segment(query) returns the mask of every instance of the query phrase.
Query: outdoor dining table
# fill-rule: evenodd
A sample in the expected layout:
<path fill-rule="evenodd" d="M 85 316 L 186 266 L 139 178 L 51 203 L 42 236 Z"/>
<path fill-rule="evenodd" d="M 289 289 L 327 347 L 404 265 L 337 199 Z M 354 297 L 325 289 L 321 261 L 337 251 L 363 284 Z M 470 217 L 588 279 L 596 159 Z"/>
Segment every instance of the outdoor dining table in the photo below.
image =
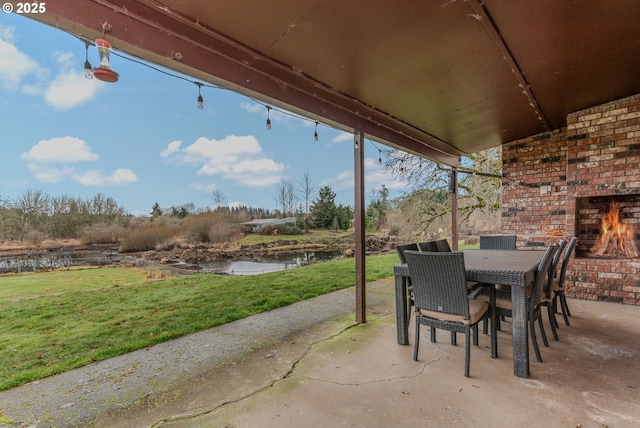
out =
<path fill-rule="evenodd" d="M 529 377 L 529 368 L 528 332 L 526 299 L 526 287 L 534 281 L 537 266 L 544 255 L 544 251 L 528 250 L 464 250 L 465 265 L 467 281 L 489 284 L 498 284 L 511 286 L 512 308 L 512 330 L 514 374 L 520 377 Z M 397 336 L 397 342 L 402 345 L 409 345 L 408 332 L 407 295 L 407 280 L 410 276 L 407 264 L 394 265 L 396 308 Z M 497 353 L 495 332 L 492 331 L 492 356 L 497 358 Z"/>

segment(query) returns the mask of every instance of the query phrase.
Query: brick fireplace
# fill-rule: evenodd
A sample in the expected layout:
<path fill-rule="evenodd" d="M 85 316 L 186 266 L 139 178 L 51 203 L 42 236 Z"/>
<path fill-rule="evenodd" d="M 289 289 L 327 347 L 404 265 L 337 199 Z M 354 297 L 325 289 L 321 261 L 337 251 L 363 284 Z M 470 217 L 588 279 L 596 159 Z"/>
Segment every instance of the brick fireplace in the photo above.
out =
<path fill-rule="evenodd" d="M 541 248 L 565 237 L 578 236 L 580 241 L 567 273 L 567 296 L 584 299 L 611 301 L 640 306 L 640 258 L 611 253 L 599 255 L 590 251 L 601 235 L 601 220 L 614 202 L 619 208 L 620 221 L 629 229 L 632 242 L 637 247 L 640 241 L 640 94 L 627 98 L 570 114 L 565 128 L 511 142 L 503 146 L 503 161 L 502 232 L 518 234 L 518 248 Z"/>

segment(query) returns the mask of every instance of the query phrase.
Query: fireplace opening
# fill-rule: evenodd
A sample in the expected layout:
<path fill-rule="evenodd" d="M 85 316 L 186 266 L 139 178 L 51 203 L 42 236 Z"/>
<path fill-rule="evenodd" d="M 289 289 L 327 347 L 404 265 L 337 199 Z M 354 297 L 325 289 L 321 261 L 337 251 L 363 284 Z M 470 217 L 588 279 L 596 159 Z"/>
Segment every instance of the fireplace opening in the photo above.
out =
<path fill-rule="evenodd" d="M 609 259 L 626 259 L 637 258 L 640 238 L 639 224 L 640 220 L 640 194 L 633 194 L 629 195 L 620 195 L 576 198 L 576 234 L 579 239 L 579 244 L 576 250 L 576 257 L 604 258 Z"/>

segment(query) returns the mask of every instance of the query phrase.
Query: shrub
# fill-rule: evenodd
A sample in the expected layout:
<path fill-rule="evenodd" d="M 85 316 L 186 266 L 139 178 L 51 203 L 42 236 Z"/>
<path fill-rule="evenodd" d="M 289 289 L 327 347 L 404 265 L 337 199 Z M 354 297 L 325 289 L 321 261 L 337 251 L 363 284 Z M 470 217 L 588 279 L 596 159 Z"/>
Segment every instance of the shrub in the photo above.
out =
<path fill-rule="evenodd" d="M 276 225 L 263 227 L 259 232 L 259 234 L 266 235 L 300 235 L 304 233 L 303 230 L 294 225 L 286 224 L 284 225 Z"/>
<path fill-rule="evenodd" d="M 125 228 L 119 225 L 115 224 L 102 223 L 100 224 L 93 225 L 84 229 L 80 238 L 81 242 L 86 245 L 114 244 L 119 242 L 121 238 L 125 233 Z"/>
<path fill-rule="evenodd" d="M 173 238 L 175 234 L 175 230 L 171 227 L 166 225 L 145 225 L 130 231 L 123 237 L 119 250 L 121 252 L 132 252 L 153 250 L 160 244 Z"/>
<path fill-rule="evenodd" d="M 30 231 L 29 231 L 23 239 L 31 245 L 36 246 L 40 245 L 43 241 L 47 239 L 47 237 L 45 233 L 35 229 Z"/>
<path fill-rule="evenodd" d="M 236 237 L 240 233 L 223 213 L 219 211 L 207 212 L 189 216 L 184 220 L 187 237 L 191 242 L 216 243 L 226 242 Z"/>

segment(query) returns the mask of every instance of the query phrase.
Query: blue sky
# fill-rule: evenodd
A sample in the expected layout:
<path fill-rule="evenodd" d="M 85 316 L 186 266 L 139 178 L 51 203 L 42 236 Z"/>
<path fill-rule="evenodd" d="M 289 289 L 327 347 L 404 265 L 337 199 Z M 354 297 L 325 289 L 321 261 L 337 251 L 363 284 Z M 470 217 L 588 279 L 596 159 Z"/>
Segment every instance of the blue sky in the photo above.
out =
<path fill-rule="evenodd" d="M 353 206 L 353 135 L 322 125 L 318 126 L 319 141 L 314 141 L 314 122 L 271 110 L 272 130 L 266 130 L 267 108 L 249 98 L 226 90 L 203 87 L 204 109 L 197 109 L 198 86 L 190 82 L 170 76 L 112 54 L 111 67 L 120 74 L 118 82 L 108 83 L 84 78 L 85 44 L 76 37 L 21 16 L 2 13 L 0 21 L 0 199 L 16 200 L 27 190 L 39 190 L 50 196 L 66 195 L 85 199 L 100 193 L 111 197 L 133 215 L 148 214 L 156 201 L 164 208 L 190 203 L 199 208 L 213 207 L 213 191 L 222 190 L 228 203 L 275 209 L 276 184 L 283 178 L 298 183 L 307 169 L 315 189 L 314 200 L 322 186 L 329 185 L 337 195 L 336 203 Z M 386 174 L 378 163 L 380 144 L 368 141 L 365 146 L 366 165 L 365 176 L 367 199 L 372 188 L 377 189 L 384 183 L 390 190 L 392 198 L 408 186 Z M 95 68 L 99 62 L 97 49 L 91 45 L 88 59 Z"/>

